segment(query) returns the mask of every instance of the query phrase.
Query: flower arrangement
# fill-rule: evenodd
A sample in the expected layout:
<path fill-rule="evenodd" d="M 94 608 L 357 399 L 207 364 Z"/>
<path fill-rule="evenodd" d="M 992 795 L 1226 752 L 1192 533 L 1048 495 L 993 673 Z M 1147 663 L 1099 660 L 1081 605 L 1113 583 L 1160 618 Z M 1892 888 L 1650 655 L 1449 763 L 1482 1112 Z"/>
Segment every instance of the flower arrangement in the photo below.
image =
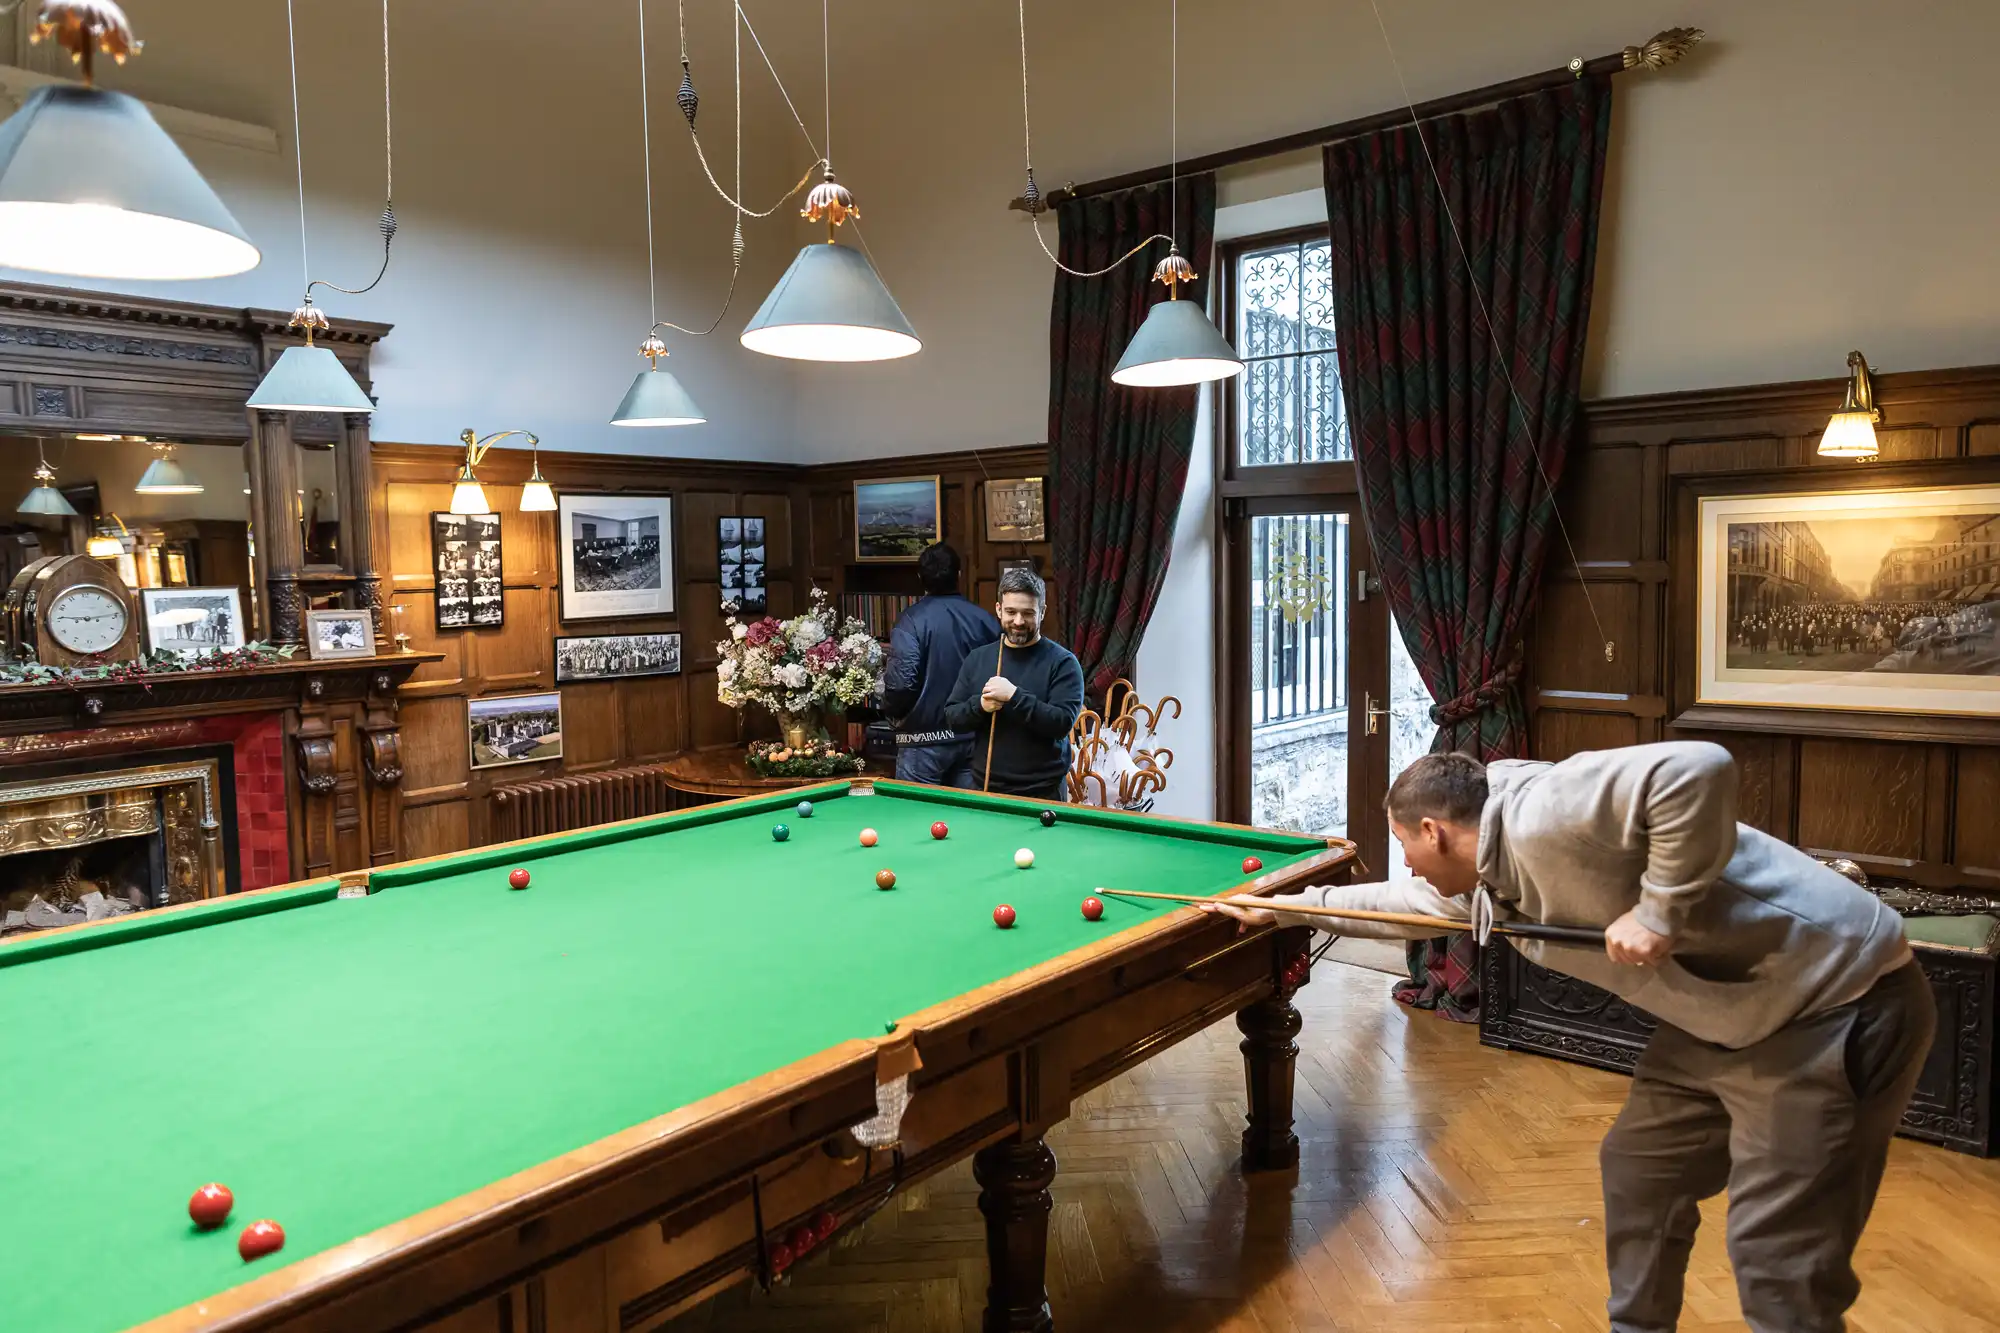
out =
<path fill-rule="evenodd" d="M 821 709 L 842 710 L 862 704 L 877 690 L 882 656 L 880 646 L 858 619 L 841 617 L 821 589 L 812 589 L 810 610 L 784 621 L 767 616 L 745 623 L 732 613 L 726 619 L 730 637 L 718 644 L 718 698 L 735 709 L 753 703 L 775 714 L 790 733 L 797 733 Z M 795 752 L 802 735 L 787 734 Z"/>
<path fill-rule="evenodd" d="M 846 775 L 861 771 L 865 764 L 859 756 L 839 749 L 827 740 L 812 738 L 797 748 L 782 740 L 759 741 L 749 746 L 748 763 L 760 776 L 777 777 L 819 778 Z"/>

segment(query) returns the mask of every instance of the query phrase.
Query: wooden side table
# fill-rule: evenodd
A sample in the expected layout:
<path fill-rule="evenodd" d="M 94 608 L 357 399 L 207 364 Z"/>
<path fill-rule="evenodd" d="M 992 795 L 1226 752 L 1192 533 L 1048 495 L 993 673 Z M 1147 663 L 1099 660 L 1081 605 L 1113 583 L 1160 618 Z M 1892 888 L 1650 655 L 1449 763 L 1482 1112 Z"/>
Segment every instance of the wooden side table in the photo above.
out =
<path fill-rule="evenodd" d="M 661 769 L 668 785 L 684 793 L 713 800 L 729 799 L 808 785 L 814 780 L 789 777 L 766 777 L 758 775 L 747 764 L 747 748 L 731 746 L 689 751 L 665 762 Z"/>

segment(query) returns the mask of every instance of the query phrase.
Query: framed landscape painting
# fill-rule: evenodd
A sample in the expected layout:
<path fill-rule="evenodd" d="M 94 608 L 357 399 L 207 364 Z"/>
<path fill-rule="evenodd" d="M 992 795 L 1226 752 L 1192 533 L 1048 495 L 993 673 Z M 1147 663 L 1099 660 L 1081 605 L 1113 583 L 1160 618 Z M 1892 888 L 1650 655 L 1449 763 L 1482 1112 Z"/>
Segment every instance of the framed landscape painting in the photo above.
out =
<path fill-rule="evenodd" d="M 1804 710 L 1835 719 L 1878 715 L 1868 735 L 1918 734 L 1901 717 L 2000 718 L 2000 480 L 1962 485 L 1897 485 L 1892 468 L 1842 474 L 1826 489 L 1756 490 L 1737 478 L 1707 489 L 1695 478 L 1680 507 L 1692 530 L 1681 534 L 1692 568 L 1693 639 L 1693 715 L 1676 721 L 1704 722 L 1703 710 Z M 1933 464 L 1902 471 L 1907 478 L 1949 475 Z"/>
<path fill-rule="evenodd" d="M 671 615 L 675 611 L 671 496 L 665 494 L 563 494 L 558 497 L 557 531 L 560 561 L 560 618 L 565 621 Z"/>
<path fill-rule="evenodd" d="M 940 477 L 935 475 L 854 482 L 856 562 L 913 562 L 924 549 L 941 539 Z"/>

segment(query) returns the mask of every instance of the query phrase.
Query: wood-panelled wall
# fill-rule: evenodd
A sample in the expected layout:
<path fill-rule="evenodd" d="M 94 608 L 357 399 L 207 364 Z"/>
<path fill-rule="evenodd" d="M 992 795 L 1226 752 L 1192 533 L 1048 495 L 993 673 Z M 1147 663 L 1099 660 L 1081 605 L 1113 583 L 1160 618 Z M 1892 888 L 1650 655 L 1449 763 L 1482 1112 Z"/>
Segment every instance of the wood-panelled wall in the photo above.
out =
<path fill-rule="evenodd" d="M 496 785 L 663 759 L 688 748 L 729 743 L 738 737 L 739 717 L 715 700 L 715 643 L 722 636 L 715 519 L 730 513 L 767 518 L 770 608 L 778 616 L 793 613 L 797 575 L 794 537 L 801 470 L 784 466 L 554 453 L 540 459 L 544 475 L 560 492 L 669 492 L 672 496 L 675 616 L 563 623 L 559 617 L 555 514 L 519 512 L 519 491 L 529 472 L 528 452 L 497 448 L 479 469 L 489 502 L 501 516 L 505 622 L 499 630 L 436 630 L 429 515 L 446 509 L 462 448 L 376 444 L 371 511 L 390 605 L 402 604 L 414 648 L 445 653 L 444 662 L 420 669 L 401 693 L 404 788 L 402 855 L 409 859 L 491 842 L 488 794 Z M 563 760 L 469 770 L 468 698 L 554 689 L 553 638 L 558 634 L 678 631 L 682 634 L 682 674 L 563 686 Z"/>
<path fill-rule="evenodd" d="M 968 595 L 993 601 L 999 558 L 1033 554 L 1049 574 L 1050 545 L 986 542 L 982 481 L 1046 474 L 1047 450 L 1040 446 L 875 460 L 816 467 L 551 452 L 540 462 L 556 492 L 666 492 L 672 494 L 676 615 L 661 618 L 563 623 L 559 617 L 555 514 L 519 512 L 519 493 L 531 467 L 528 453 L 502 446 L 478 469 L 490 503 L 501 516 L 505 622 L 501 629 L 436 631 L 429 515 L 448 508 L 460 447 L 375 444 L 371 514 L 388 605 L 401 604 L 413 648 L 444 653 L 443 662 L 421 668 L 401 692 L 403 796 L 401 856 L 414 858 L 483 844 L 493 839 L 488 796 L 496 785 L 661 760 L 687 749 L 735 743 L 769 727 L 760 715 L 742 718 L 715 700 L 715 644 L 723 635 L 714 520 L 729 513 L 767 518 L 770 614 L 793 615 L 813 584 L 838 595 L 854 556 L 852 484 L 856 478 L 939 474 L 946 539 L 958 547 L 970 572 Z M 559 634 L 680 631 L 681 675 L 563 686 L 563 760 L 470 770 L 466 723 L 468 698 L 554 689 L 553 638 Z"/>
<path fill-rule="evenodd" d="M 1586 405 L 1586 430 L 1571 454 L 1559 506 L 1576 559 L 1572 565 L 1560 534 L 1552 534 L 1547 576 L 1529 647 L 1529 692 L 1535 757 L 1554 760 L 1576 752 L 1672 738 L 1708 738 L 1732 750 L 1742 771 L 1741 820 L 1809 849 L 1852 857 L 1870 871 L 1935 887 L 2000 887 L 2000 749 L 1990 744 L 1908 741 L 1803 732 L 1775 712 L 1769 728 L 1721 731 L 1677 727 L 1672 720 L 1693 698 L 1694 645 L 1674 632 L 1674 598 L 1692 593 L 1676 586 L 1675 480 L 1699 475 L 1754 472 L 1787 475 L 1871 466 L 1816 456 L 1818 438 L 1843 395 L 1842 379 L 1598 401 Z M 1946 460 L 1946 480 L 1991 481 L 2000 447 L 2000 366 L 1877 376 L 1882 462 Z"/>

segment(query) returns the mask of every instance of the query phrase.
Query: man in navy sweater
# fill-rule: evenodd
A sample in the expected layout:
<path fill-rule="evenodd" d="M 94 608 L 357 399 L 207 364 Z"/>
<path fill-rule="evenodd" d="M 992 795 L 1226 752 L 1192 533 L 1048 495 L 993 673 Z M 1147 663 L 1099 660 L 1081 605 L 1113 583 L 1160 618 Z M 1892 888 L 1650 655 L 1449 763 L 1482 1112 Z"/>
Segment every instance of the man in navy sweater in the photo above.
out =
<path fill-rule="evenodd" d="M 1000 627 L 993 615 L 958 593 L 961 561 L 953 547 L 941 542 L 924 549 L 917 562 L 919 580 L 925 595 L 901 614 L 892 631 L 884 679 L 883 708 L 897 726 L 896 778 L 935 785 L 974 787 L 979 783 L 972 762 L 975 736 L 948 725 L 944 718 L 945 703 L 970 648 L 996 639 Z"/>
<path fill-rule="evenodd" d="M 1069 734 L 1084 704 L 1084 685 L 1080 664 L 1071 652 L 1040 635 L 1046 595 L 1044 582 L 1028 569 L 1005 570 L 999 582 L 1000 639 L 972 648 L 965 657 L 945 708 L 945 720 L 955 729 L 976 734 L 971 760 L 976 784 L 986 779 L 986 750 L 991 747 L 990 791 L 1053 800 L 1063 800 L 1071 752 Z"/>

